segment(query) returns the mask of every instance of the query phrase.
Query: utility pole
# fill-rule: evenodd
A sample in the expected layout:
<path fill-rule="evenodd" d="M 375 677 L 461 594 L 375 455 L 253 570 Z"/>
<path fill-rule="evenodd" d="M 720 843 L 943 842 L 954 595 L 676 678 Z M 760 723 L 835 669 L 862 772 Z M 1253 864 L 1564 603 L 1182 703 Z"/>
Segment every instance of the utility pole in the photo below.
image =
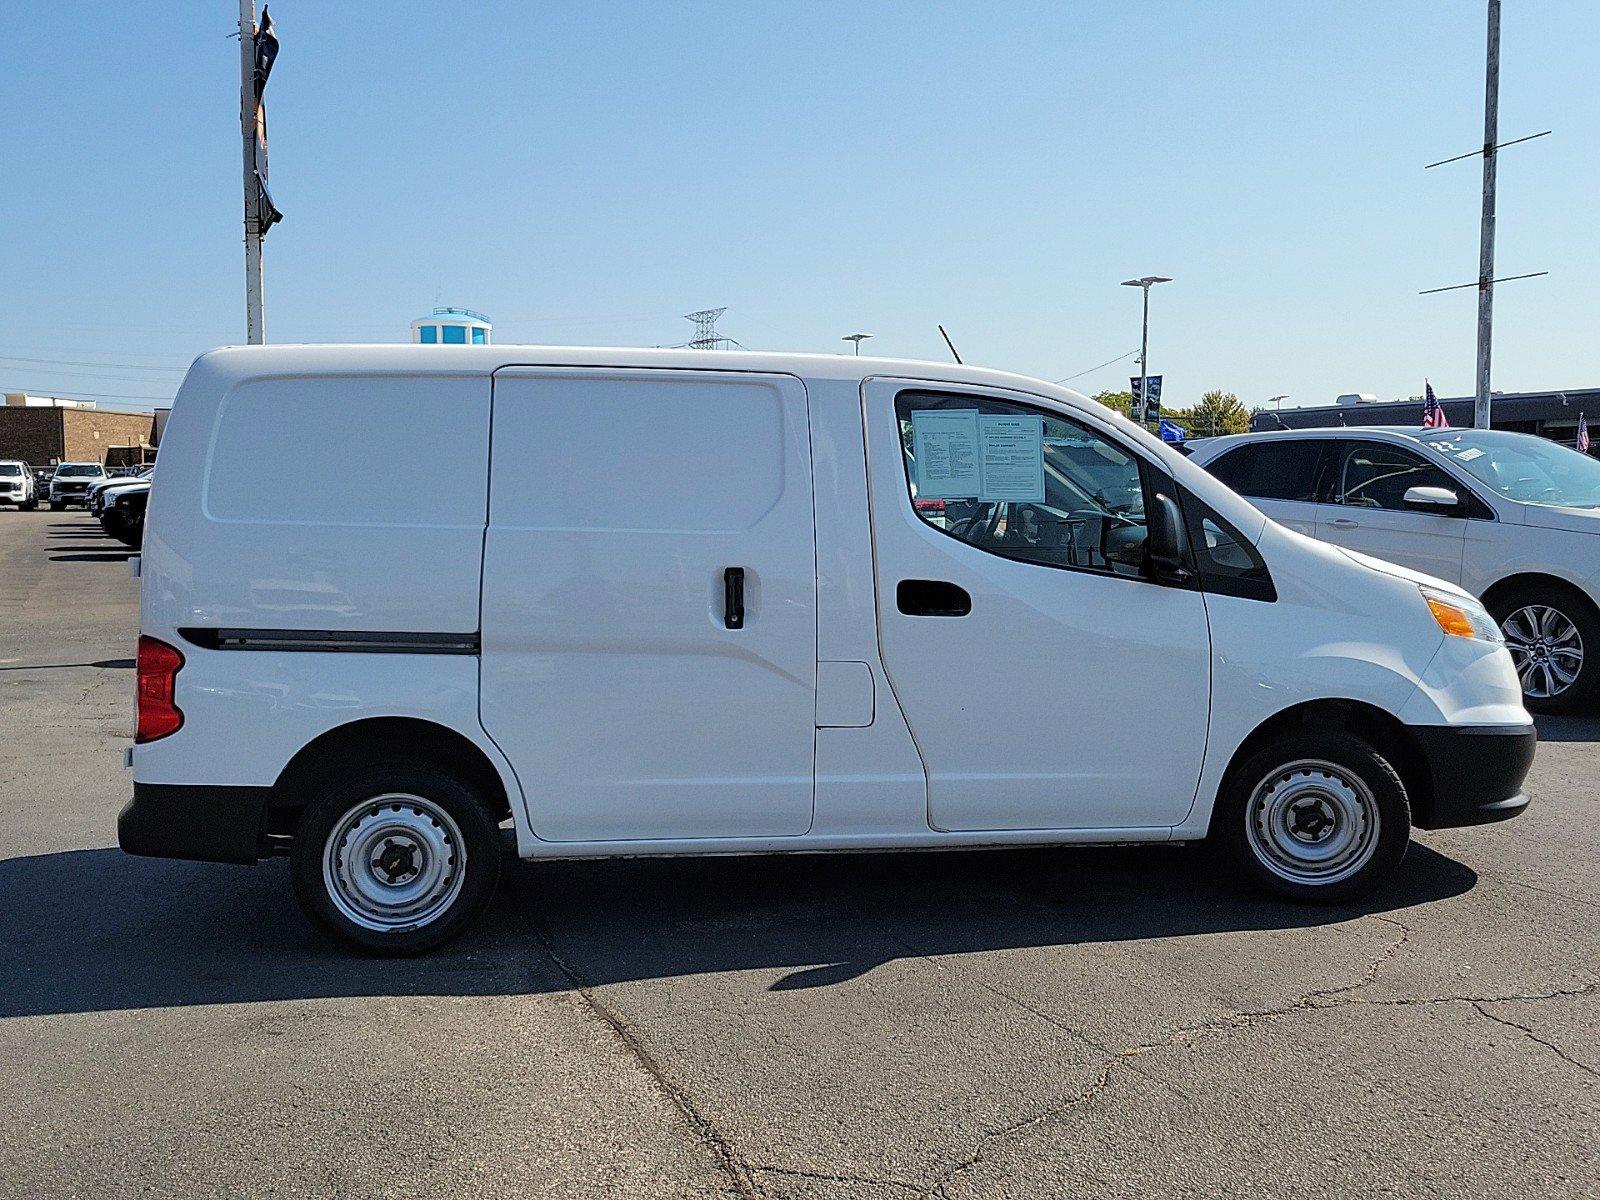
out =
<path fill-rule="evenodd" d="M 1473 425 L 1480 429 L 1491 429 L 1491 379 L 1492 321 L 1495 248 L 1497 135 L 1501 0 L 1488 0 L 1482 200 L 1477 348 L 1476 389 Z"/>
<path fill-rule="evenodd" d="M 1550 135 L 1550 130 L 1498 143 L 1498 98 L 1500 54 L 1501 0 L 1487 0 L 1484 142 L 1481 149 L 1428 164 L 1425 170 L 1479 155 L 1483 157 L 1480 235 L 1480 271 L 1476 283 L 1452 285 L 1421 291 L 1424 295 L 1476 287 L 1479 293 L 1477 325 L 1476 383 L 1473 424 L 1474 428 L 1491 428 L 1491 382 L 1493 295 L 1494 283 L 1538 277 L 1549 273 L 1545 270 L 1495 279 L 1495 254 L 1497 159 L 1499 149 Z"/>
<path fill-rule="evenodd" d="M 247 344 L 264 344 L 262 240 L 260 189 L 256 177 L 256 150 L 258 107 L 255 80 L 257 26 L 255 21 L 254 0 L 240 0 L 239 11 L 241 133 L 243 148 L 244 221 Z"/>

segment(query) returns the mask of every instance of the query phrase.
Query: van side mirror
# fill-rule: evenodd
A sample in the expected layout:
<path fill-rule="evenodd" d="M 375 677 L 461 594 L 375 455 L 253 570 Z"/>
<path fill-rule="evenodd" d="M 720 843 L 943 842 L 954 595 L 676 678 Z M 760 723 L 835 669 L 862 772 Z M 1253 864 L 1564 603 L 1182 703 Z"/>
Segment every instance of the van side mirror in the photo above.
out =
<path fill-rule="evenodd" d="M 1403 493 L 1402 503 L 1408 510 L 1432 513 L 1438 515 L 1454 515 L 1461 510 L 1461 502 L 1456 492 L 1444 487 L 1422 486 L 1412 486 Z"/>
<path fill-rule="evenodd" d="M 1193 577 L 1187 562 L 1182 515 L 1177 503 L 1172 497 L 1158 492 L 1149 515 L 1146 549 L 1146 574 L 1154 581 L 1170 584 L 1185 584 Z"/>

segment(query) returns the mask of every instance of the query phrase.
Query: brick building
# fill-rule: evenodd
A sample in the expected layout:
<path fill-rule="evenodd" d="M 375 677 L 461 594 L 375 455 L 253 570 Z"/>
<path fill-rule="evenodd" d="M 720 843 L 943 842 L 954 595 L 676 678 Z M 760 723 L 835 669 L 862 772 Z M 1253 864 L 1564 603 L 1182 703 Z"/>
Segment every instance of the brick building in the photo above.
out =
<path fill-rule="evenodd" d="M 149 413 L 125 413 L 76 408 L 10 405 L 0 406 L 0 459 L 19 459 L 39 467 L 65 461 L 97 461 L 115 466 L 152 460 L 153 415 Z"/>

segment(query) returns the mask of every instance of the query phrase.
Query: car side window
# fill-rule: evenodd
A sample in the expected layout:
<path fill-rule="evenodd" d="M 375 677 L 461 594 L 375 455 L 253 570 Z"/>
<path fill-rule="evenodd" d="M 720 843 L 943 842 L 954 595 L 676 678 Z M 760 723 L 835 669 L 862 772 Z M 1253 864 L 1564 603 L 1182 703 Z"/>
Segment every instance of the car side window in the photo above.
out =
<path fill-rule="evenodd" d="M 915 515 L 934 529 L 991 554 L 1039 565 L 1128 576 L 1142 575 L 1147 534 L 1144 478 L 1138 457 L 1111 439 L 1070 418 L 1028 406 L 982 397 L 926 392 L 903 392 L 895 400 L 907 486 Z"/>
<path fill-rule="evenodd" d="M 1313 439 L 1282 439 L 1274 438 L 1241 446 L 1226 452 L 1207 468 L 1210 473 L 1240 495 L 1252 498 L 1314 502 L 1319 461 L 1326 441 Z"/>
<path fill-rule="evenodd" d="M 1459 494 L 1462 486 L 1446 472 L 1405 448 L 1380 443 L 1356 441 L 1349 444 L 1335 473 L 1333 502 L 1349 506 L 1404 511 L 1403 496 L 1409 488 L 1421 486 L 1445 488 Z"/>

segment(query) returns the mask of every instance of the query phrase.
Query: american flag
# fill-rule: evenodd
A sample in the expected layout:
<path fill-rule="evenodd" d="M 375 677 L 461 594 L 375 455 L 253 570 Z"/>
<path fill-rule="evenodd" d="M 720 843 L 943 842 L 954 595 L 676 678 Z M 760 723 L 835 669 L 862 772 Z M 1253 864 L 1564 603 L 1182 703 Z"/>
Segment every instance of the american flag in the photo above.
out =
<path fill-rule="evenodd" d="M 1580 417 L 1577 428 L 1575 447 L 1581 453 L 1588 454 L 1590 447 L 1590 438 L 1585 415 L 1580 412 Z"/>
<path fill-rule="evenodd" d="M 1449 424 L 1442 407 L 1436 397 L 1430 383 L 1425 380 L 1425 401 L 1422 424 L 1426 428 L 1448 428 Z"/>

